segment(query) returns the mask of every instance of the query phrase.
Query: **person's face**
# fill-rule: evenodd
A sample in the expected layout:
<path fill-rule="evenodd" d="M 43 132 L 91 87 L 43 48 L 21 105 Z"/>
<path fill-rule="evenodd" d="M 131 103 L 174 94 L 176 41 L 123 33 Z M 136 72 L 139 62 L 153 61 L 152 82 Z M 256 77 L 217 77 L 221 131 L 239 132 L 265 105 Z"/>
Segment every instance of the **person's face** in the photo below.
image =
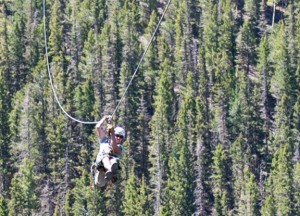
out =
<path fill-rule="evenodd" d="M 123 136 L 118 134 L 115 135 L 115 136 L 117 144 L 120 144 L 122 142 L 123 138 Z"/>

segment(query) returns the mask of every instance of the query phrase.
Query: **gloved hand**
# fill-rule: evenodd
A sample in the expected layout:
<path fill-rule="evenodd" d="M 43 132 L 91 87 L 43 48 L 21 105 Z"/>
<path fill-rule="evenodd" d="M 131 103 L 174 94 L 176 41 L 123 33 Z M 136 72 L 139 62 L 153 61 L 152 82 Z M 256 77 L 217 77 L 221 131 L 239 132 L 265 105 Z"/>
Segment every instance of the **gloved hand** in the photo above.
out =
<path fill-rule="evenodd" d="M 111 136 L 112 133 L 114 128 L 113 127 L 111 124 L 108 124 L 107 127 L 107 132 L 108 136 Z"/>
<path fill-rule="evenodd" d="M 105 118 L 108 123 L 110 123 L 112 119 L 112 116 L 110 115 L 105 115 Z"/>

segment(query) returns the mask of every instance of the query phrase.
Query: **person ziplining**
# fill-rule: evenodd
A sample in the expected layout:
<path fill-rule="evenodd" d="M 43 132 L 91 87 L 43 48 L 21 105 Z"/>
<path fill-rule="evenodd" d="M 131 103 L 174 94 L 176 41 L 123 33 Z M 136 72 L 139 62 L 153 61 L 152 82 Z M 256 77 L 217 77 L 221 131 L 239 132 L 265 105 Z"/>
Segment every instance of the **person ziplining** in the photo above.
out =
<path fill-rule="evenodd" d="M 79 123 L 86 124 L 96 124 L 96 129 L 98 136 L 100 140 L 100 146 L 98 155 L 92 167 L 92 172 L 95 185 L 100 186 L 104 186 L 110 180 L 114 180 L 115 175 L 119 169 L 119 158 L 124 154 L 124 148 L 122 144 L 124 140 L 125 136 L 125 130 L 120 127 L 113 128 L 111 124 L 108 124 L 105 133 L 102 127 L 105 121 L 110 122 L 125 97 L 126 93 L 134 78 L 148 50 L 163 19 L 172 0 L 169 0 L 155 29 L 139 62 L 131 78 L 118 103 L 111 116 L 105 116 L 98 122 L 83 121 L 75 118 L 65 111 L 63 107 L 59 101 L 55 91 L 51 73 L 48 55 L 47 39 L 46 28 L 46 5 L 45 0 L 43 0 L 43 4 L 44 28 L 43 27 L 44 34 L 44 38 L 46 61 L 48 74 L 51 87 L 54 97 L 57 103 L 64 114 L 69 118 Z"/>
<path fill-rule="evenodd" d="M 105 115 L 97 124 L 95 128 L 99 139 L 99 150 L 98 154 L 91 167 L 91 172 L 93 177 L 93 181 L 95 186 L 101 186 L 99 187 L 105 186 L 108 181 L 115 182 L 116 180 L 116 176 L 120 167 L 119 163 L 119 159 L 123 156 L 124 152 L 123 142 L 125 138 L 125 131 L 122 127 L 118 126 L 114 128 L 110 123 L 109 125 L 110 119 L 111 121 L 111 116 Z M 106 122 L 106 130 L 104 130 L 104 125 Z"/>

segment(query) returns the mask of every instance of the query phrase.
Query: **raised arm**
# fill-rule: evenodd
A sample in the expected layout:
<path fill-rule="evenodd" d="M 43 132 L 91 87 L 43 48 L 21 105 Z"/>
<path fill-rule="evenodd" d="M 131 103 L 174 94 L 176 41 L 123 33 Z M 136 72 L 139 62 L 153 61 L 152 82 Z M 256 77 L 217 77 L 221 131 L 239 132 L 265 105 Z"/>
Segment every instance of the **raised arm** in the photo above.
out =
<path fill-rule="evenodd" d="M 102 127 L 103 127 L 104 122 L 111 117 L 107 115 L 106 115 L 104 116 L 103 116 L 101 120 L 96 124 L 96 131 L 98 135 L 99 139 L 101 139 L 105 136 L 105 132 Z"/>

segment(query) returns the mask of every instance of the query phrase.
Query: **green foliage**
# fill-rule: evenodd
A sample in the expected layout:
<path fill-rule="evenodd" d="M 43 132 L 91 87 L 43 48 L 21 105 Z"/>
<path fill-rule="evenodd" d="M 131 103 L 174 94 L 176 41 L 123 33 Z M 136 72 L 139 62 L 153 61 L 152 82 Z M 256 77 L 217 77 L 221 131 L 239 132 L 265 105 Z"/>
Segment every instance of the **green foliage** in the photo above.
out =
<path fill-rule="evenodd" d="M 73 216 L 72 209 L 72 207 L 74 203 L 74 194 L 71 194 L 73 193 L 69 190 L 68 190 L 66 195 L 64 208 L 65 210 L 65 214 L 68 216 Z"/>
<path fill-rule="evenodd" d="M 76 87 L 74 97 L 74 105 L 76 110 L 75 113 L 77 118 L 81 119 L 85 119 L 88 121 L 92 121 L 93 119 L 93 115 L 92 117 L 93 112 L 94 104 L 95 103 L 94 90 L 91 80 L 87 80 L 87 81 L 83 83 L 82 87 L 80 86 Z"/>
<path fill-rule="evenodd" d="M 211 173 L 212 154 L 211 147 L 212 147 L 211 143 L 210 122 L 210 114 L 208 111 L 209 102 L 208 101 L 208 94 L 209 90 L 208 85 L 204 84 L 209 80 L 207 72 L 205 66 L 205 57 L 204 49 L 205 48 L 201 47 L 199 57 L 199 63 L 200 70 L 198 94 L 196 90 L 197 97 L 195 99 L 196 106 L 195 111 L 195 137 L 196 145 L 194 151 L 196 157 L 195 168 L 195 172 L 196 182 L 194 196 L 195 194 L 195 202 L 196 212 L 200 214 L 207 215 L 211 214 L 211 204 L 213 199 L 209 177 Z"/>
<path fill-rule="evenodd" d="M 300 165 L 298 162 L 295 166 L 293 175 L 294 177 L 293 181 L 294 180 L 295 196 L 295 214 L 299 214 L 300 212 L 300 174 L 299 176 L 300 172 Z"/>
<path fill-rule="evenodd" d="M 58 56 L 56 55 L 61 56 L 63 48 L 63 36 L 62 38 L 63 27 L 60 22 L 61 20 L 62 13 L 60 3 L 60 1 L 56 0 L 55 0 L 52 7 L 52 14 L 50 22 L 50 26 L 49 26 L 51 30 L 49 37 L 49 57 Z"/>
<path fill-rule="evenodd" d="M 21 89 L 26 82 L 26 78 L 28 73 L 27 68 L 27 63 L 25 57 L 26 48 L 25 45 L 25 37 L 24 39 L 25 31 L 25 25 L 26 21 L 23 15 L 18 13 L 15 17 L 15 21 L 13 27 L 12 33 L 11 35 L 9 45 L 10 43 L 11 57 L 10 55 L 12 66 L 12 78 L 13 92 L 14 92 Z"/>
<path fill-rule="evenodd" d="M 152 166 L 151 172 L 152 176 L 151 182 L 157 191 L 153 195 L 155 198 L 156 207 L 155 212 L 159 213 L 158 212 L 160 208 L 161 198 L 163 191 L 164 180 L 166 176 L 168 168 L 168 157 L 169 150 L 172 144 L 172 138 L 171 136 L 173 124 L 172 120 L 173 112 L 173 104 L 174 98 L 172 92 L 172 74 L 169 74 L 171 69 L 169 60 L 165 59 L 162 72 L 156 86 L 156 94 L 154 98 L 154 104 L 155 112 L 152 118 L 150 123 L 151 129 L 151 136 L 152 138 L 150 150 L 150 162 Z"/>
<path fill-rule="evenodd" d="M 80 178 L 76 180 L 76 184 L 71 194 L 72 200 L 70 204 L 72 205 L 72 211 L 71 213 L 69 209 L 68 211 L 70 216 L 71 215 L 77 216 L 85 214 L 95 215 L 99 215 L 99 216 L 104 214 L 104 210 L 103 206 L 104 200 L 104 191 L 98 190 L 92 186 L 91 181 L 91 176 L 85 171 L 83 171 L 81 176 Z"/>
<path fill-rule="evenodd" d="M 274 75 L 272 76 L 271 83 L 271 90 L 275 95 L 278 98 L 282 97 L 283 94 L 293 95 L 294 81 L 294 75 L 290 65 L 290 57 L 288 53 L 287 40 L 285 32 L 285 26 L 282 22 L 278 27 L 276 32 L 272 56 L 271 56 L 274 63 Z"/>
<path fill-rule="evenodd" d="M 151 93 L 150 94 L 149 96 L 146 95 L 149 102 L 153 103 L 153 95 L 159 71 L 159 66 L 158 45 L 158 40 L 154 39 L 145 57 L 143 67 L 146 84 L 147 92 Z M 149 44 L 149 41 L 151 37 L 154 32 L 155 26 L 158 20 L 158 18 L 156 12 L 152 12 L 148 25 L 145 31 L 147 31 L 146 32 L 145 36 Z"/>
<path fill-rule="evenodd" d="M 259 194 L 258 187 L 255 181 L 255 177 L 253 173 L 250 171 L 248 167 L 247 166 L 244 170 L 244 185 L 241 192 L 238 209 L 239 215 L 258 215 L 259 213 Z"/>
<path fill-rule="evenodd" d="M 63 153 L 64 155 L 67 143 L 66 133 L 65 135 L 66 127 L 64 122 L 66 117 L 61 115 L 55 119 L 54 120 L 52 125 L 48 128 L 46 128 L 47 134 L 47 140 L 50 146 L 49 151 L 48 163 L 48 167 L 51 171 L 50 170 L 52 178 L 53 176 L 53 181 L 56 183 L 60 182 L 63 178 L 63 176 L 61 176 L 61 171 L 63 170 L 65 162 L 65 158 L 63 157 Z"/>
<path fill-rule="evenodd" d="M 206 23 L 204 27 L 203 34 L 204 43 L 205 49 L 205 56 L 206 64 L 205 64 L 210 77 L 211 77 L 210 82 L 215 82 L 215 63 L 214 59 L 216 59 L 216 55 L 218 47 L 217 45 L 218 37 L 218 26 L 217 15 L 218 17 L 217 10 L 217 5 L 213 3 L 213 0 L 211 3 L 207 3 L 207 10 L 205 10 L 205 21 Z"/>
<path fill-rule="evenodd" d="M 257 40 L 255 36 L 255 28 L 249 20 L 246 20 L 243 25 L 239 32 L 240 36 L 240 40 L 238 41 L 237 48 L 238 56 L 237 58 L 238 64 L 242 70 L 248 73 L 250 72 L 250 66 L 254 65 L 256 56 Z"/>
<path fill-rule="evenodd" d="M 124 0 L 118 1 L 96 0 L 62 0 L 46 1 L 46 15 L 43 17 L 43 2 L 38 0 L 3 0 L 0 5 L 0 215 L 132 215 L 299 215 L 299 177 L 300 146 L 299 142 L 300 120 L 299 96 L 300 84 L 300 5 L 298 1 L 216 0 L 173 0 L 130 86 L 129 82 L 154 31 L 168 1 L 146 0 Z M 47 44 L 49 55 L 49 66 L 58 100 L 70 115 L 85 121 L 94 121 L 115 110 L 113 122 L 126 128 L 125 157 L 121 159 L 122 171 L 119 180 L 109 188 L 96 190 L 90 188 L 91 178 L 87 171 L 98 148 L 93 124 L 84 125 L 67 118 L 58 105 L 51 90 L 47 73 L 43 26 L 44 17 L 46 22 Z M 124 99 L 116 111 L 115 109 L 126 89 Z"/>
<path fill-rule="evenodd" d="M 11 168 L 11 154 L 10 137 L 11 139 L 9 127 L 7 127 L 9 124 L 9 114 L 8 109 L 10 105 L 9 104 L 10 101 L 7 101 L 7 96 L 8 94 L 4 84 L 2 75 L 0 72 L 0 177 L 2 186 L 0 188 L 1 188 L 3 192 L 2 196 L 6 197 L 7 194 L 5 192 L 8 188 L 8 180 L 11 174 L 10 170 Z"/>
<path fill-rule="evenodd" d="M 30 215 L 37 211 L 39 207 L 38 199 L 38 195 L 36 191 L 36 186 L 34 177 L 35 175 L 33 169 L 33 165 L 28 158 L 24 158 L 20 167 L 20 173 L 16 173 L 12 181 L 11 192 L 11 198 L 8 205 L 9 209 L 9 215 L 24 215 L 22 214 Z"/>
<path fill-rule="evenodd" d="M 269 61 L 270 49 L 269 43 L 267 37 L 263 37 L 260 43 L 258 54 L 258 61 L 257 65 L 259 85 L 261 89 L 262 100 L 263 104 L 263 110 L 262 110 L 264 122 L 264 131 L 267 133 L 270 128 L 271 109 L 270 104 L 270 86 L 271 70 L 270 59 Z"/>
<path fill-rule="evenodd" d="M 220 144 L 216 146 L 213 157 L 213 163 L 212 167 L 213 169 L 213 173 L 211 177 L 212 181 L 212 185 L 214 198 L 214 207 L 215 215 L 228 215 L 229 212 L 231 208 L 230 197 L 230 185 L 228 185 L 229 174 L 228 169 L 226 152 L 221 144 Z"/>
<path fill-rule="evenodd" d="M 291 146 L 288 144 L 282 144 L 279 149 L 276 153 L 272 162 L 272 168 L 273 168 L 271 173 L 267 190 L 269 191 L 268 198 L 265 202 L 264 206 L 262 210 L 264 212 L 273 212 L 275 211 L 277 215 L 284 215 L 293 214 L 295 209 L 294 202 L 294 192 L 293 177 L 291 159 Z"/>
<path fill-rule="evenodd" d="M 0 199 L 0 216 L 4 216 L 7 215 L 7 206 L 4 198 L 2 196 Z"/>
<path fill-rule="evenodd" d="M 132 167 L 125 188 L 123 206 L 123 213 L 126 215 L 137 215 L 141 216 L 146 215 L 150 215 L 149 202 L 150 201 L 147 194 L 147 186 L 146 186 L 144 178 L 143 177 L 140 181 L 135 177 L 134 172 L 134 167 Z"/>
<path fill-rule="evenodd" d="M 192 79 L 192 74 L 189 72 L 187 80 L 187 86 L 184 93 L 184 100 L 179 111 L 177 125 L 179 132 L 175 137 L 175 144 L 174 142 L 172 153 L 169 160 L 169 172 L 167 190 L 167 195 L 166 199 L 169 207 L 169 211 L 171 215 L 179 215 L 186 214 L 190 215 L 194 212 L 193 205 L 194 199 L 195 199 L 193 195 L 194 183 L 193 167 L 190 159 L 192 156 L 191 148 L 195 142 L 193 129 L 195 124 L 194 120 L 195 118 L 195 110 L 194 91 Z"/>
<path fill-rule="evenodd" d="M 270 196 L 267 196 L 262 207 L 261 214 L 262 216 L 275 215 L 276 215 L 276 207 L 274 202 L 274 198 L 273 195 L 268 195 Z"/>

